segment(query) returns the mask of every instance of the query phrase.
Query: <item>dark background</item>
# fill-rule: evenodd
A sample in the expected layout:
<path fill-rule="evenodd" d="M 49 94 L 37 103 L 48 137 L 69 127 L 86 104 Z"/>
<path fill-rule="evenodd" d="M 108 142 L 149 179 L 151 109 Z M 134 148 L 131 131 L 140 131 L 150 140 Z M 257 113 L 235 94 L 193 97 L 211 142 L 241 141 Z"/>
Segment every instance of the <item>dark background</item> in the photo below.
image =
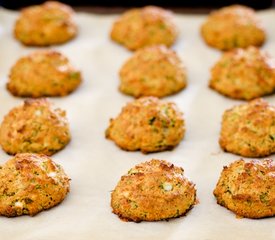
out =
<path fill-rule="evenodd" d="M 85 7 L 83 6 L 92 7 L 104 7 L 108 8 L 115 7 L 138 7 L 148 5 L 155 5 L 168 7 L 175 8 L 179 7 L 180 8 L 216 8 L 236 3 L 242 4 L 258 9 L 270 8 L 273 4 L 274 7 L 275 0 L 242 0 L 238 1 L 226 0 L 157 0 L 146 1 L 144 0 L 128 1 L 120 0 L 94 0 L 90 1 L 86 0 L 72 0 L 62 1 L 61 1 L 73 6 L 78 7 Z M 17 9 L 30 5 L 40 4 L 45 1 L 37 0 L 0 0 L 0 5 L 6 8 Z"/>

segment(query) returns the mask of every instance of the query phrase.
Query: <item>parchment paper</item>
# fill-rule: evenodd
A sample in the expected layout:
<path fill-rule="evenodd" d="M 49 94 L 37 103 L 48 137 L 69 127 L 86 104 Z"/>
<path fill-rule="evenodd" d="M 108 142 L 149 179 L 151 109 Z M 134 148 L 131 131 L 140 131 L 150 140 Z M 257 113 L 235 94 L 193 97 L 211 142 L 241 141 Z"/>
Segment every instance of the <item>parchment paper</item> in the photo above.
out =
<path fill-rule="evenodd" d="M 224 110 L 242 102 L 223 97 L 208 88 L 209 70 L 220 56 L 220 52 L 205 45 L 200 36 L 199 29 L 206 16 L 202 15 L 176 15 L 175 19 L 180 31 L 179 39 L 173 48 L 185 63 L 188 71 L 188 87 L 180 93 L 164 99 L 176 102 L 184 114 L 187 129 L 185 137 L 178 147 L 171 151 L 145 155 L 139 152 L 128 152 L 121 150 L 111 141 L 105 139 L 104 132 L 108 125 L 110 118 L 116 116 L 127 102 L 132 101 L 131 97 L 121 94 L 118 90 L 118 72 L 123 63 L 133 54 L 109 39 L 109 32 L 116 15 L 98 15 L 78 13 L 76 19 L 79 26 L 79 36 L 74 40 L 64 45 L 53 47 L 68 56 L 72 63 L 82 70 L 84 80 L 79 89 L 67 97 L 50 99 L 56 106 L 66 109 L 71 127 L 72 140 L 66 148 L 53 156 L 54 160 L 63 166 L 66 172 L 71 178 L 71 191 L 65 200 L 60 205 L 33 217 L 25 216 L 14 218 L 0 217 L 0 240 L 37 240 L 64 239 L 68 240 L 105 239 L 134 239 L 150 240 L 154 239 L 223 240 L 263 239 L 268 240 L 275 240 L 275 218 L 256 220 L 236 218 L 234 214 L 217 204 L 212 193 L 223 166 L 241 157 L 223 152 L 218 145 L 221 117 Z M 143 223 L 124 222 L 112 213 L 110 206 L 110 194 L 122 175 L 135 165 L 153 158 L 164 159 L 184 168 L 186 176 L 196 184 L 198 198 L 200 202 L 184 217 L 168 221 Z M 0 9 L 0 120 L 13 107 L 22 103 L 23 99 L 14 97 L 8 93 L 5 87 L 10 68 L 18 58 L 37 49 L 23 46 L 13 38 L 12 33 L 14 22 L 19 13 Z M 263 48 L 275 57 L 275 9 L 258 13 L 267 31 L 268 40 Z M 11 158 L 0 149 L 0 164 Z M 275 96 L 268 96 L 266 100 L 275 104 Z"/>

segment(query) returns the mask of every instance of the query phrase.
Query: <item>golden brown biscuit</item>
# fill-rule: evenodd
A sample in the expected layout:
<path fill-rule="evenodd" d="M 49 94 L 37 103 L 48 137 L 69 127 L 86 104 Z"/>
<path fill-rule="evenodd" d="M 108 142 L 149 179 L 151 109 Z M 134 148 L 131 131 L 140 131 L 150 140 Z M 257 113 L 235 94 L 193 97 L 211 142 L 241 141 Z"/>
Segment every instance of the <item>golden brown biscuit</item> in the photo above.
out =
<path fill-rule="evenodd" d="M 224 53 L 219 61 L 215 64 L 211 70 L 211 77 L 209 85 L 211 88 L 226 96 L 236 99 L 250 100 L 259 97 L 273 93 L 275 90 L 275 60 L 265 53 L 254 47 L 250 47 L 246 49 L 237 49 Z"/>
<path fill-rule="evenodd" d="M 56 164 L 48 157 L 44 155 L 27 153 L 21 153 L 6 162 L 4 165 L 0 166 L 0 215 L 11 217 L 23 215 L 30 215 L 32 216 L 42 211 L 53 207 L 63 201 L 69 191 L 69 179 L 60 165 Z"/>
<path fill-rule="evenodd" d="M 13 155 L 17 153 L 31 152 L 34 153 L 42 153 L 47 155 L 51 155 L 65 147 L 70 140 L 70 133 L 65 111 L 58 109 L 54 109 L 46 99 L 30 99 L 25 101 L 23 106 L 15 107 L 5 116 L 0 128 L 0 143 L 4 151 Z"/>
<path fill-rule="evenodd" d="M 116 118 L 110 120 L 110 124 L 106 132 L 106 137 L 112 140 L 121 148 L 125 150 L 132 151 L 140 150 L 144 153 L 154 152 L 167 150 L 172 148 L 179 144 L 183 137 L 185 132 L 184 124 L 184 120 L 181 113 L 174 103 L 170 102 L 161 101 L 157 98 L 153 97 L 143 97 L 127 104 Z"/>
<path fill-rule="evenodd" d="M 113 209 L 113 213 L 117 214 L 122 219 L 128 221 L 140 222 L 141 221 L 156 221 L 179 217 L 185 215 L 188 210 L 196 203 L 196 190 L 194 184 L 182 175 L 184 171 L 181 167 L 177 167 L 170 163 L 163 160 L 151 159 L 153 160 L 137 165 L 128 171 L 128 174 L 122 176 L 114 191 L 111 193 L 111 205 Z"/>
<path fill-rule="evenodd" d="M 236 106 L 224 112 L 222 122 L 219 144 L 223 150 L 246 157 L 263 157 L 275 153 L 275 107 L 270 105 L 262 99 L 257 99 L 247 103 Z"/>
<path fill-rule="evenodd" d="M 225 7 L 211 13 L 210 15 L 203 24 L 201 28 L 201 33 L 203 38 L 208 45 L 221 50 L 229 50 L 235 48 L 245 48 L 252 45 L 255 46 L 260 46 L 264 43 L 266 38 L 265 31 L 261 25 L 259 20 L 256 15 L 254 10 L 248 7 L 240 5 L 230 5 L 232 6 Z"/>
<path fill-rule="evenodd" d="M 153 6 L 147 6 L 143 8 L 137 8 L 126 11 L 113 25 L 110 36 L 115 41 L 125 46 L 130 50 L 135 50 L 141 48 L 145 46 L 159 44 L 163 44 L 169 47 L 174 43 L 178 35 L 178 29 L 173 21 L 173 17 L 172 12 L 166 10 L 159 7 Z"/>
<path fill-rule="evenodd" d="M 119 87 L 120 91 L 126 94 L 133 95 L 134 97 L 149 96 L 163 97 L 169 95 L 176 93 L 183 89 L 186 85 L 186 71 L 183 64 L 175 52 L 162 45 L 157 45 L 144 48 L 137 51 L 134 54 L 122 67 L 120 71 L 120 85 Z"/>
<path fill-rule="evenodd" d="M 43 51 L 36 51 L 26 56 L 19 59 L 11 69 L 9 77 L 9 81 L 7 84 L 7 88 L 13 95 L 23 97 L 31 97 L 60 96 L 64 96 L 75 90 L 81 82 L 81 73 L 70 64 L 68 59 L 59 52 L 51 50 L 45 50 Z"/>
<path fill-rule="evenodd" d="M 214 194 L 217 200 L 217 203 L 236 213 L 239 216 L 249 218 L 261 218 L 275 216 L 275 162 L 271 159 L 245 161 L 241 159 L 224 168 L 214 191 Z"/>
<path fill-rule="evenodd" d="M 73 9 L 69 6 L 59 2 L 53 1 L 47 1 L 40 5 L 31 6 L 23 9 L 20 15 L 15 24 L 14 31 L 15 38 L 16 38 L 24 44 L 31 46 L 45 46 L 64 43 L 70 40 L 76 36 L 77 32 L 77 27 L 73 19 L 74 15 Z"/>

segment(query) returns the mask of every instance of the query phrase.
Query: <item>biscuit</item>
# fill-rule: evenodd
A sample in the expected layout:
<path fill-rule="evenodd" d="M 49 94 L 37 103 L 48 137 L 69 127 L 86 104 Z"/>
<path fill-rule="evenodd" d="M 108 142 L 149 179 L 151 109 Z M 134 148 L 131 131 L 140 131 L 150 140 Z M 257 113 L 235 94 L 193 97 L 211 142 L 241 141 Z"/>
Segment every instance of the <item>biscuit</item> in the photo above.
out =
<path fill-rule="evenodd" d="M 231 5 L 220 9 L 211 13 L 201 27 L 201 34 L 206 43 L 210 46 L 222 50 L 229 50 L 235 48 L 245 48 L 249 46 L 261 46 L 265 42 L 266 38 L 265 31 L 261 25 L 260 21 L 256 15 L 253 9 L 245 6 L 239 5 Z"/>
<path fill-rule="evenodd" d="M 174 103 L 170 102 L 161 101 L 157 98 L 153 97 L 143 97 L 127 104 L 116 118 L 110 120 L 110 124 L 105 133 L 106 137 L 114 141 L 122 150 L 135 151 L 139 150 L 144 153 L 155 152 L 167 150 L 174 148 L 183 138 L 185 131 L 184 120 L 182 114 Z"/>
<path fill-rule="evenodd" d="M 215 189 L 213 193 L 217 199 L 217 203 L 236 213 L 237 216 L 249 218 L 262 218 L 275 216 L 275 162 L 271 159 L 244 161 L 243 159 L 236 161 L 223 169 Z"/>
<path fill-rule="evenodd" d="M 196 190 L 194 184 L 187 179 L 183 175 L 184 170 L 180 167 L 175 166 L 167 161 L 152 159 L 153 160 L 137 165 L 129 170 L 127 174 L 121 177 L 121 178 L 111 195 L 111 206 L 113 210 L 113 213 L 117 214 L 121 219 L 128 221 L 140 222 L 141 221 L 156 221 L 179 217 L 185 215 L 196 203 Z"/>
<path fill-rule="evenodd" d="M 224 112 L 222 119 L 222 123 L 219 143 L 222 149 L 225 151 L 240 155 L 244 157 L 265 157 L 275 152 L 275 107 L 269 104 L 262 99 L 256 99 L 247 103 L 236 106 Z"/>
<path fill-rule="evenodd" d="M 69 191 L 70 186 L 69 183 L 69 179 L 60 165 L 53 162 L 47 155 L 27 153 L 21 153 L 6 162 L 4 165 L 0 166 L 0 215 L 11 217 L 23 215 L 29 215 L 33 216 L 42 211 L 53 207 L 63 201 Z"/>
<path fill-rule="evenodd" d="M 73 9 L 69 6 L 62 3 L 57 2 L 53 1 L 46 1 L 44 4 L 27 7 L 22 10 L 20 15 L 15 24 L 14 29 L 14 35 L 16 39 L 17 39 L 25 45 L 30 46 L 45 46 L 64 43 L 74 38 L 77 34 L 77 27 L 73 19 L 74 15 Z"/>
<path fill-rule="evenodd" d="M 148 6 L 141 8 L 135 8 L 127 11 L 113 24 L 112 29 L 110 35 L 112 40 L 116 41 L 118 43 L 123 45 L 130 50 L 135 50 L 149 45 L 162 44 L 167 46 L 171 46 L 175 41 L 178 35 L 178 31 L 177 27 L 174 22 L 172 12 L 159 7 L 153 6 Z"/>
<path fill-rule="evenodd" d="M 158 45 L 156 46 L 152 46 L 137 50 L 131 58 L 127 60 L 120 70 L 120 84 L 119 88 L 121 92 L 131 95 L 135 97 L 148 96 L 162 97 L 176 93 L 186 87 L 186 70 L 183 64 L 175 52 L 162 45 Z"/>
<path fill-rule="evenodd" d="M 30 99 L 25 101 L 23 105 L 12 109 L 5 117 L 0 127 L 0 143 L 4 151 L 12 155 L 19 153 L 29 152 L 34 153 L 42 153 L 47 155 L 51 155 L 65 147 L 70 140 L 70 133 L 65 111 L 58 109 L 54 109 L 46 99 Z"/>
<path fill-rule="evenodd" d="M 41 49 L 19 59 L 11 69 L 10 71 L 9 80 L 7 84 L 7 88 L 13 95 L 23 97 L 34 97 L 32 98 L 51 96 L 63 96 L 67 95 L 76 89 L 82 81 L 81 73 L 72 66 L 67 58 L 57 51 L 47 50 L 41 51 Z"/>
<path fill-rule="evenodd" d="M 246 49 L 235 49 L 223 54 L 219 61 L 215 64 L 211 70 L 211 77 L 209 85 L 211 88 L 224 95 L 235 99 L 250 100 L 273 93 L 275 90 L 275 60 L 263 52 L 252 46 Z"/>

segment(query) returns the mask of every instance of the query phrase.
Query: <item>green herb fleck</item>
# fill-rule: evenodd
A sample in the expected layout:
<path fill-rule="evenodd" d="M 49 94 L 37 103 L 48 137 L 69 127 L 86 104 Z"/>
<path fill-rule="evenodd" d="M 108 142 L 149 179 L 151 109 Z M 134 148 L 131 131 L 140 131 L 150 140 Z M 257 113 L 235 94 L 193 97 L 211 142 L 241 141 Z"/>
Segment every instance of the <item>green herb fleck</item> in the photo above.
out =
<path fill-rule="evenodd" d="M 150 124 L 148 125 L 153 125 L 153 124 L 156 119 L 156 117 L 151 117 L 148 122 Z"/>
<path fill-rule="evenodd" d="M 24 200 L 26 204 L 29 204 L 33 202 L 33 200 L 29 198 L 25 198 Z"/>
<path fill-rule="evenodd" d="M 260 196 L 260 198 L 261 202 L 267 204 L 268 203 L 267 196 L 268 198 L 268 193 L 264 192 L 266 193 L 262 193 Z"/>
<path fill-rule="evenodd" d="M 80 75 L 79 72 L 73 72 L 70 74 L 70 78 L 73 79 L 78 79 Z"/>

